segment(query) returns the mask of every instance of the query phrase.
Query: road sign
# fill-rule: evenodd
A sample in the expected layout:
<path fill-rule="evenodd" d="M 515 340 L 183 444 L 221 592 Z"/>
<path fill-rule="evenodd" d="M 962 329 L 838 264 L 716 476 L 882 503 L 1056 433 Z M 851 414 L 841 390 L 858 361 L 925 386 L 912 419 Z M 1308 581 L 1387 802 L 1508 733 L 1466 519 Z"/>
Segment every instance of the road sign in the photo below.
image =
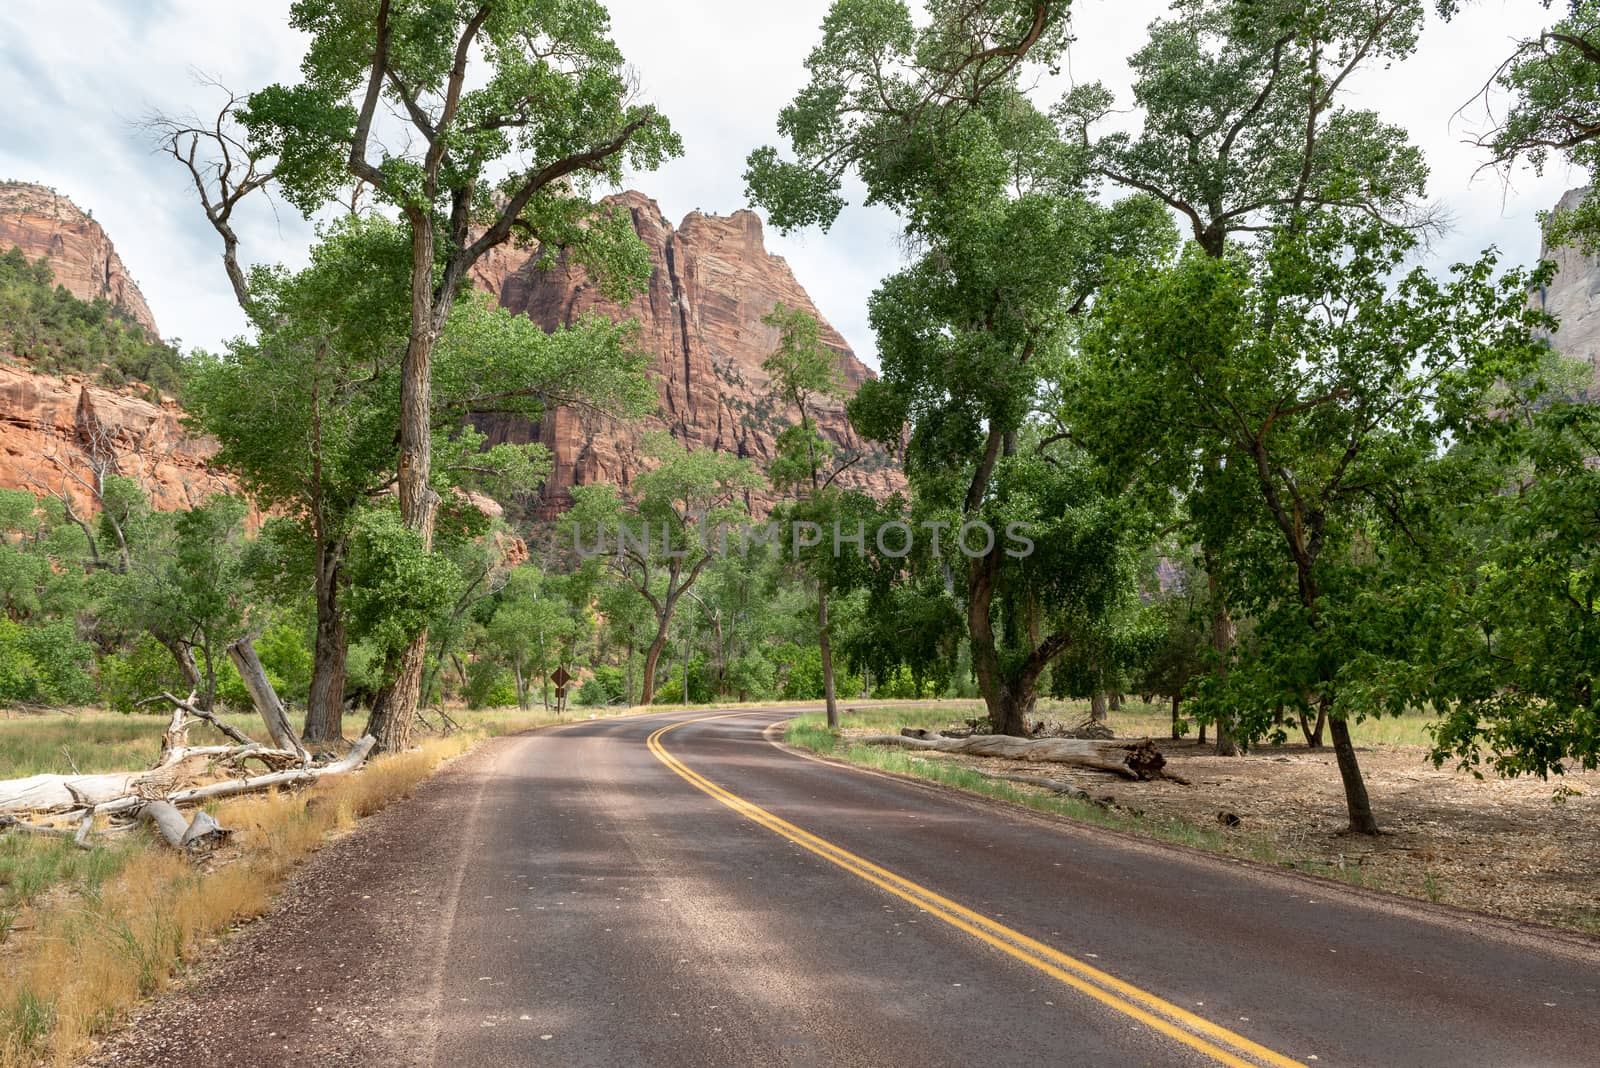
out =
<path fill-rule="evenodd" d="M 551 677 L 551 681 L 559 688 L 564 688 L 571 679 L 570 675 L 563 666 L 559 666 Z"/>

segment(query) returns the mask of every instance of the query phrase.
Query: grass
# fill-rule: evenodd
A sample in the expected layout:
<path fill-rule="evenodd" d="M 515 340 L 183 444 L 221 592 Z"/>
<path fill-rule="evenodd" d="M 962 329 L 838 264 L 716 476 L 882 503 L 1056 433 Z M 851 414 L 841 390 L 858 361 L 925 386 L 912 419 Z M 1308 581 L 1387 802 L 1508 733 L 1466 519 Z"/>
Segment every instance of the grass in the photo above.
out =
<path fill-rule="evenodd" d="M 892 733 L 904 726 L 963 725 L 966 719 L 985 716 L 982 701 L 945 701 L 934 704 L 887 704 L 849 707 L 856 709 L 849 717 L 850 726 L 880 727 Z M 1398 716 L 1364 720 L 1351 726 L 1357 746 L 1373 745 L 1431 747 L 1434 741 L 1429 729 L 1438 719 L 1425 711 Z M 1108 723 L 1118 737 L 1169 737 L 1171 725 L 1170 705 L 1159 700 L 1147 706 L 1137 696 L 1126 698 L 1122 709 L 1108 712 Z M 1039 717 L 1073 723 L 1089 719 L 1091 709 L 1087 701 L 1039 700 L 1035 711 Z M 1287 730 L 1289 745 L 1303 741 L 1298 725 L 1291 716 Z M 1189 724 L 1187 738 L 1196 737 L 1196 726 Z"/>
<path fill-rule="evenodd" d="M 206 807 L 234 833 L 228 853 L 203 867 L 159 844 L 143 829 L 83 852 L 69 842 L 18 835 L 0 836 L 0 931 L 17 925 L 8 945 L 0 947 L 0 1068 L 71 1063 L 95 1035 L 109 1030 L 129 1007 L 165 988 L 179 969 L 232 927 L 264 913 L 293 870 L 333 835 L 402 798 L 445 761 L 464 753 L 483 739 L 558 721 L 587 718 L 588 709 L 559 714 L 513 709 L 455 715 L 464 730 L 447 736 L 423 736 L 417 749 L 374 759 L 358 773 L 330 778 L 301 791 L 244 796 Z M 59 746 L 67 744 L 80 771 L 140 767 L 157 755 L 161 725 L 158 717 L 89 713 L 0 721 L 0 754 L 5 754 L 4 777 L 56 770 Z M 251 730 L 245 716 L 236 725 Z"/>
<path fill-rule="evenodd" d="M 1356 886 L 1380 888 L 1377 880 L 1357 865 L 1338 865 L 1308 857 L 1283 855 L 1277 843 L 1264 836 L 1225 832 L 1175 817 L 1151 815 L 1097 804 L 994 778 L 960 764 L 899 749 L 853 744 L 829 729 L 821 715 L 807 714 L 792 719 L 784 726 L 786 743 L 854 764 L 918 778 L 981 796 L 1003 800 L 1084 823 L 1206 851 L 1236 856 L 1266 864 L 1338 879 Z M 904 726 L 938 726 L 942 712 L 956 725 L 969 714 L 962 708 L 893 706 L 858 709 L 847 717 L 848 726 L 878 728 L 890 734 Z M 1138 734 L 1118 723 L 1118 713 L 1111 713 L 1119 737 Z"/>
<path fill-rule="evenodd" d="M 45 773 L 64 774 L 87 774 L 149 767 L 159 754 L 164 717 L 89 711 L 75 714 L 59 713 L 0 719 L 0 779 Z M 195 745 L 226 744 L 226 739 L 208 725 L 198 724 L 191 730 L 191 740 Z M 220 718 L 237 728 L 254 735 L 261 735 L 261 721 L 257 716 L 227 715 Z"/>

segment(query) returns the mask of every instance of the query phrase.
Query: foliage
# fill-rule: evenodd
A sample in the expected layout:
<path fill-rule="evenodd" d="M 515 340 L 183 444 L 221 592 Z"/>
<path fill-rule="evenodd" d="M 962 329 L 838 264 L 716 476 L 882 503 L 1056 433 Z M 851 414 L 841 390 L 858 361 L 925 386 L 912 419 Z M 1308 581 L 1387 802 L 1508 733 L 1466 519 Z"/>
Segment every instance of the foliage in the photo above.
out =
<path fill-rule="evenodd" d="M 176 393 L 182 363 L 177 349 L 149 335 L 106 300 L 82 301 L 54 282 L 53 272 L 46 257 L 30 263 L 20 249 L 12 248 L 0 255 L 0 349 L 29 362 L 33 369 L 48 375 L 78 374 L 89 376 L 108 386 L 143 385 L 159 393 Z"/>
<path fill-rule="evenodd" d="M 1421 0 L 1331 0 L 1317 5 L 1243 0 L 1190 0 L 1150 24 L 1150 41 L 1131 56 L 1134 102 L 1142 119 L 1137 135 L 1117 132 L 1095 139 L 1091 129 L 1117 108 L 1112 92 L 1098 82 L 1073 88 L 1051 113 L 1064 131 L 1087 146 L 1092 169 L 1127 189 L 1155 196 L 1173 210 L 1209 255 L 1218 256 L 1231 236 L 1268 232 L 1309 211 L 1360 214 L 1399 226 L 1429 226 L 1432 221 L 1413 204 L 1425 191 L 1427 167 L 1402 128 L 1382 121 L 1374 111 L 1349 109 L 1340 102 L 1363 67 L 1404 59 L 1416 49 L 1423 13 Z"/>
<path fill-rule="evenodd" d="M 381 660 L 397 656 L 423 627 L 457 595 L 459 574 L 446 558 L 427 550 L 420 535 L 403 523 L 395 510 L 378 507 L 362 513 L 355 525 L 348 567 L 352 586 L 347 604 L 352 638 L 370 643 Z"/>
<path fill-rule="evenodd" d="M 1490 152 L 1492 163 L 1508 177 L 1516 163 L 1527 162 L 1541 175 L 1553 157 L 1593 176 L 1600 161 L 1600 7 L 1590 0 L 1573 0 L 1565 6 L 1567 15 L 1535 36 L 1517 41 L 1509 57 L 1494 74 L 1491 84 L 1510 98 L 1504 113 L 1477 142 Z M 1572 243 L 1588 254 L 1600 249 L 1600 199 L 1590 190 L 1571 208 L 1543 215 L 1547 241 L 1554 246 Z M 1439 9 L 1447 17 L 1455 13 L 1456 0 L 1440 0 Z"/>
<path fill-rule="evenodd" d="M 1514 271 L 1495 279 L 1492 253 L 1440 280 L 1417 268 L 1394 279 L 1411 242 L 1393 230 L 1326 217 L 1280 235 L 1257 253 L 1237 252 L 1219 259 L 1194 246 L 1173 265 L 1129 265 L 1095 309 L 1084 340 L 1074 432 L 1080 441 L 1182 493 L 1198 524 L 1229 535 L 1208 537 L 1232 603 L 1258 620 L 1257 640 L 1233 669 L 1201 688 L 1204 703 L 1245 712 L 1245 737 L 1258 738 L 1271 731 L 1276 710 L 1318 694 L 1339 721 L 1379 712 L 1357 680 L 1367 649 L 1384 636 L 1369 629 L 1370 603 L 1385 596 L 1382 572 L 1390 539 L 1407 539 L 1411 496 L 1444 445 L 1481 410 L 1496 382 L 1524 377 L 1538 361 L 1540 315 L 1527 307 L 1528 274 Z"/>

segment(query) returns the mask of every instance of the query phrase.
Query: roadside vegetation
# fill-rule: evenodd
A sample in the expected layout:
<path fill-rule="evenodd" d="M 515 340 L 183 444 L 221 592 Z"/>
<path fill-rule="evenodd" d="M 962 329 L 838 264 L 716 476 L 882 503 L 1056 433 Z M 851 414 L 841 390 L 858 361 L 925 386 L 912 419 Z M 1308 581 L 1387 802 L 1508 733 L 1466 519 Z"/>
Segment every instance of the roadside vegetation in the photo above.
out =
<path fill-rule="evenodd" d="M 448 735 L 422 736 L 416 749 L 377 758 L 356 774 L 329 779 L 305 789 L 215 802 L 206 809 L 234 832 L 228 844 L 198 862 L 163 846 L 149 830 L 137 829 L 82 850 L 69 839 L 0 834 L 0 1010 L 0 1067 L 70 1062 L 135 1004 L 163 989 L 208 945 L 264 912 L 297 866 L 335 835 L 404 797 L 438 767 L 486 738 L 591 716 L 501 709 L 460 714 L 460 729 Z M 69 716 L 30 716 L 0 721 L 0 753 L 24 772 L 53 770 L 68 758 L 59 748 L 41 748 L 36 740 L 67 738 L 71 758 L 81 769 L 126 767 L 130 749 L 154 755 L 150 720 L 99 712 Z"/>

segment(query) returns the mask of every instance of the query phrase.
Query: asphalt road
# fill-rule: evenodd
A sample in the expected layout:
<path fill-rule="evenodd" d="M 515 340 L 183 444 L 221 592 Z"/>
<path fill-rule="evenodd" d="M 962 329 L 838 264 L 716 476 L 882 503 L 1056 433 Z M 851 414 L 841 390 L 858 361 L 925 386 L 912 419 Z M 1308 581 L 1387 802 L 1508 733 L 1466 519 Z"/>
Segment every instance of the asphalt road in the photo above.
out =
<path fill-rule="evenodd" d="M 454 858 L 419 1008 L 431 1016 L 426 1060 L 446 1068 L 504 1065 L 1344 1065 L 1460 1068 L 1600 1065 L 1600 953 L 1582 944 L 1176 850 L 1166 849 L 796 755 L 770 743 L 763 730 L 787 712 L 699 717 L 679 713 L 596 721 L 508 740 L 482 766 L 447 853 Z"/>

